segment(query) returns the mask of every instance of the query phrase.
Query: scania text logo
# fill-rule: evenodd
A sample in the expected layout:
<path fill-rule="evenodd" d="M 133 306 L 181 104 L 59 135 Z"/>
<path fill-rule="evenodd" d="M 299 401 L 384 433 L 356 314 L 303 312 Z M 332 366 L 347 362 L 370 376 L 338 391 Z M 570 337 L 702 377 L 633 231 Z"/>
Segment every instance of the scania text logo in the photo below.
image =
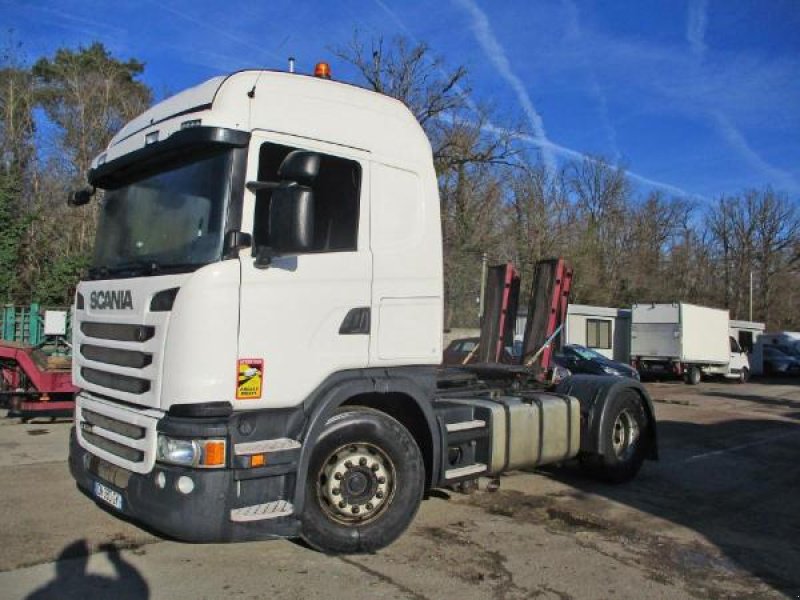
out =
<path fill-rule="evenodd" d="M 125 309 L 133 309 L 132 294 L 130 290 L 117 290 L 113 291 L 93 291 L 90 295 L 90 309 L 114 309 L 118 310 Z"/>

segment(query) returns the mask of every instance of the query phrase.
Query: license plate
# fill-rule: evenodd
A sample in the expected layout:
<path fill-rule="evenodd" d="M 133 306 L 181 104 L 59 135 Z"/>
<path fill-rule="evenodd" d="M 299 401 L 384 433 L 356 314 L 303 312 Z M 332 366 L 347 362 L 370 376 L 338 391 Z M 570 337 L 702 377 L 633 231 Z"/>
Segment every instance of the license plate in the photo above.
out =
<path fill-rule="evenodd" d="M 94 494 L 96 498 L 98 498 L 120 510 L 122 510 L 122 506 L 123 502 L 121 494 L 98 482 L 94 482 Z"/>

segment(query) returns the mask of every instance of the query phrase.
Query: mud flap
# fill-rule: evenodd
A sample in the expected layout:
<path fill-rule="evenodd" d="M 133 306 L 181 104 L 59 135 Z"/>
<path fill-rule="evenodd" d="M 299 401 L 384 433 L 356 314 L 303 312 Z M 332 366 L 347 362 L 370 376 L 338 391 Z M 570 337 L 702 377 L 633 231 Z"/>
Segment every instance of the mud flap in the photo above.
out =
<path fill-rule="evenodd" d="M 607 376 L 585 375 L 574 375 L 560 382 L 556 389 L 557 393 L 570 395 L 578 399 L 581 406 L 581 451 L 596 454 L 603 454 L 605 450 L 600 440 L 600 433 L 609 400 L 624 391 L 634 390 L 640 397 L 649 421 L 647 459 L 658 460 L 657 427 L 652 400 L 644 387 L 638 382 L 631 379 Z"/>

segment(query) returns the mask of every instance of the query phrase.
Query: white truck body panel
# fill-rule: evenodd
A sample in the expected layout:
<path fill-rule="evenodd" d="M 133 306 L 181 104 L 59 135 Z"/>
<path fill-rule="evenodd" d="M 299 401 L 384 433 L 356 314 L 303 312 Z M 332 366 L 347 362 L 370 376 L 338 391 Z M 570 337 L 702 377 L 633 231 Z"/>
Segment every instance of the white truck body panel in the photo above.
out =
<path fill-rule="evenodd" d="M 222 261 L 205 266 L 192 273 L 129 279 L 87 281 L 80 283 L 79 292 L 84 296 L 84 309 L 76 309 L 76 325 L 73 329 L 74 356 L 72 374 L 75 385 L 90 392 L 112 396 L 126 402 L 164 410 L 173 404 L 217 401 L 230 395 L 234 387 L 235 364 L 231 366 L 230 357 L 237 354 L 238 309 L 240 270 L 236 261 Z M 146 353 L 152 357 L 152 362 L 144 368 L 125 367 L 88 360 L 80 350 L 83 344 Z M 143 341 L 120 341 L 92 337 L 83 332 L 83 325 L 88 323 L 153 327 L 153 336 Z M 86 367 L 100 372 L 148 380 L 150 389 L 140 394 L 114 389 L 88 381 L 82 372 Z M 92 293 L 131 291 L 132 308 L 93 307 Z M 150 310 L 150 303 L 155 293 L 175 287 L 180 287 L 172 312 L 154 312 Z"/>
<path fill-rule="evenodd" d="M 443 310 L 442 265 L 440 258 L 441 233 L 435 177 L 432 164 L 425 166 L 420 174 L 382 163 L 372 163 L 371 246 L 373 260 L 372 302 L 374 323 L 369 360 L 370 366 L 390 366 L 400 364 L 440 364 L 442 353 Z"/>
<path fill-rule="evenodd" d="M 632 309 L 631 340 L 631 355 L 647 359 L 673 360 L 687 363 L 728 364 L 730 357 L 728 311 L 681 303 L 675 304 L 650 304 L 634 305 Z"/>
<path fill-rule="evenodd" d="M 731 351 L 729 337 L 729 314 L 727 310 L 722 310 L 682 303 L 680 307 L 681 317 L 681 360 L 687 363 L 691 362 L 714 363 L 725 364 L 729 362 Z"/>

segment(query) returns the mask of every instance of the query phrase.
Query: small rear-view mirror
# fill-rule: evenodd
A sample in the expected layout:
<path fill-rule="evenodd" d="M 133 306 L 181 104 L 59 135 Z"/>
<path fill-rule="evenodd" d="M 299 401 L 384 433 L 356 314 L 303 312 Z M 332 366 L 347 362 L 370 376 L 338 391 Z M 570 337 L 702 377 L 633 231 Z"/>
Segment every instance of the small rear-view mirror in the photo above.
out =
<path fill-rule="evenodd" d="M 74 207 L 86 205 L 90 202 L 96 191 L 96 188 L 85 188 L 68 193 L 67 204 Z"/>

